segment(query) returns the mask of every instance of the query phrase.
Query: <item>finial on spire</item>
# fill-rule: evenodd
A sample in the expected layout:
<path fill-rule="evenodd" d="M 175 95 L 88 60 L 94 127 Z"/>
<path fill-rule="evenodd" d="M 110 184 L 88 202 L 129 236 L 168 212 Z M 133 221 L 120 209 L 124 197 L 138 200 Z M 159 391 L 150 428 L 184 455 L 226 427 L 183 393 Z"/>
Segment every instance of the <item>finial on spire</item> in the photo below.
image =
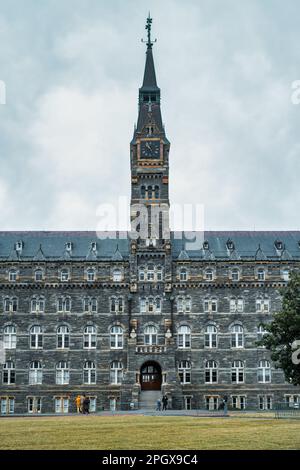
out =
<path fill-rule="evenodd" d="M 142 42 L 147 44 L 147 49 L 151 49 L 153 45 L 157 40 L 156 38 L 154 41 L 151 41 L 151 31 L 152 19 L 149 11 L 148 19 L 147 17 L 145 29 L 147 30 L 147 41 L 146 41 L 142 39 Z"/>

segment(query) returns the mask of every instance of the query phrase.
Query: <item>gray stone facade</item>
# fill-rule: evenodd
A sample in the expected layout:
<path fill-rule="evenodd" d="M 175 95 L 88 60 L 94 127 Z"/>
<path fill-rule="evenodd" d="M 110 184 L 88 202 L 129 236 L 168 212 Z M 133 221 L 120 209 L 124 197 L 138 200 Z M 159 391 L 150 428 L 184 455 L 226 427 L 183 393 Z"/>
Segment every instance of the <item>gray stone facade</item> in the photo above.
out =
<path fill-rule="evenodd" d="M 280 402 L 294 403 L 299 400 L 300 389 L 285 382 L 282 371 L 275 369 L 270 360 L 268 351 L 256 344 L 263 331 L 261 325 L 270 321 L 273 313 L 279 310 L 281 305 L 280 288 L 286 284 L 290 271 L 298 269 L 300 260 L 300 232 L 205 232 L 198 235 L 202 242 L 196 246 L 174 232 L 169 237 L 160 230 L 156 237 L 151 233 L 153 221 L 148 221 L 147 238 L 134 241 L 128 234 L 111 237 L 90 232 L 0 232 L 0 338 L 2 342 L 0 379 L 1 413 L 62 412 L 75 412 L 75 396 L 84 393 L 94 399 L 91 404 L 92 412 L 115 408 L 128 409 L 131 402 L 138 408 L 142 390 L 160 390 L 169 397 L 169 406 L 176 408 L 217 408 L 225 395 L 231 407 L 253 409 L 270 408 Z M 139 93 L 139 117 L 131 145 L 132 197 L 132 217 L 136 216 L 134 204 L 144 204 L 148 209 L 162 204 L 162 212 L 167 213 L 169 205 L 169 143 L 162 124 L 160 105 L 160 91 L 156 83 L 151 40 L 148 40 L 144 81 Z"/>

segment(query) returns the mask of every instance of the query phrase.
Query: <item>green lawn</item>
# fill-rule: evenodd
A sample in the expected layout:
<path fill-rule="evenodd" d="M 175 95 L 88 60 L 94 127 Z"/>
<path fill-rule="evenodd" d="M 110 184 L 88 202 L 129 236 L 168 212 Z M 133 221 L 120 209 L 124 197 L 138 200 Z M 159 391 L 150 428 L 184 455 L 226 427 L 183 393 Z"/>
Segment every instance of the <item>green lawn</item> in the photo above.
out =
<path fill-rule="evenodd" d="M 0 449 L 102 449 L 106 450 L 125 449 L 212 449 L 300 449 L 300 420 L 287 420 L 244 418 L 208 418 L 186 417 L 145 417 L 137 416 L 91 416 L 24 418 L 16 418 L 0 419 Z"/>

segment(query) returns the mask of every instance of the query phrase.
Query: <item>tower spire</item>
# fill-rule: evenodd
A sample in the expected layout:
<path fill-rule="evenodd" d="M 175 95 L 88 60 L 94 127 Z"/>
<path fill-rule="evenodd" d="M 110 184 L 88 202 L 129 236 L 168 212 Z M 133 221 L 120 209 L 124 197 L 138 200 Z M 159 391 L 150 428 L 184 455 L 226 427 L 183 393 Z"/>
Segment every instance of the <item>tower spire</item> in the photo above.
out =
<path fill-rule="evenodd" d="M 146 21 L 146 25 L 145 28 L 147 31 L 147 41 L 144 41 L 142 38 L 142 42 L 145 42 L 147 46 L 147 49 L 152 49 L 153 44 L 158 40 L 156 38 L 152 43 L 151 39 L 151 35 L 152 19 L 149 11 L 148 17 Z"/>
<path fill-rule="evenodd" d="M 142 40 L 142 42 L 146 43 L 147 47 L 146 54 L 146 61 L 142 88 L 157 88 L 156 76 L 153 57 L 152 48 L 153 45 L 156 41 L 156 39 L 153 41 L 151 37 L 152 19 L 149 12 L 148 19 L 147 17 L 145 29 L 147 30 L 147 40 Z"/>

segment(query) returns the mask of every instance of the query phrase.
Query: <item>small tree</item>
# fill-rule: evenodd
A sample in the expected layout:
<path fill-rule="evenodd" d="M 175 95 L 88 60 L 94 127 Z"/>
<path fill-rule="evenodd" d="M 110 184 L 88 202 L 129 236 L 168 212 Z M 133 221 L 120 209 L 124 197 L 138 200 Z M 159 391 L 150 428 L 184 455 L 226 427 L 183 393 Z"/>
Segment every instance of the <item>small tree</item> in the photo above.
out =
<path fill-rule="evenodd" d="M 287 286 L 281 290 L 282 296 L 282 310 L 274 315 L 272 322 L 264 325 L 266 331 L 268 332 L 258 344 L 263 345 L 271 352 L 271 358 L 277 368 L 281 368 L 284 372 L 286 380 L 295 385 L 300 385 L 300 366 L 299 362 L 300 352 L 300 273 L 292 273 L 290 280 Z"/>

